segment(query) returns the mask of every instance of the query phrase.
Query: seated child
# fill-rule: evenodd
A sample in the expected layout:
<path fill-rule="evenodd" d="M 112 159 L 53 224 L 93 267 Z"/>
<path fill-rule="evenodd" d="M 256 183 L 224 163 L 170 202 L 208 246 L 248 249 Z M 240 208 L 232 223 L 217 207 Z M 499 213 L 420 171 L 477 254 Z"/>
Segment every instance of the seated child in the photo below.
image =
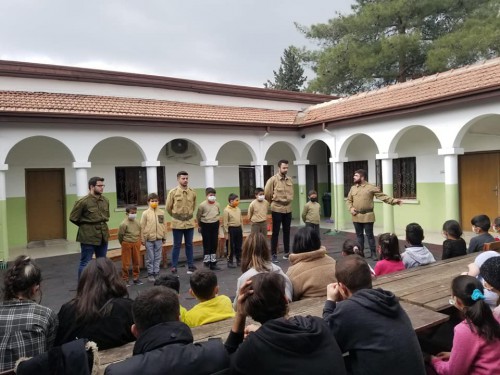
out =
<path fill-rule="evenodd" d="M 465 240 L 461 238 L 462 232 L 460 225 L 456 220 L 448 220 L 443 224 L 442 233 L 446 239 L 443 243 L 443 247 L 442 260 L 464 255 L 466 255 L 467 251 Z"/>
<path fill-rule="evenodd" d="M 484 262 L 490 258 L 500 256 L 500 254 L 495 251 L 485 251 L 480 253 L 475 259 L 474 262 L 468 265 L 468 272 L 462 273 L 463 275 L 467 275 L 475 277 L 482 283 L 485 282 L 483 278 L 480 274 L 480 269 Z M 485 288 L 484 292 L 485 298 L 486 303 L 492 308 L 490 309 L 495 309 L 499 298 L 497 294 Z"/>
<path fill-rule="evenodd" d="M 492 228 L 494 232 L 493 236 L 495 240 L 496 241 L 500 241 L 500 216 L 496 218 L 495 219 L 492 225 Z"/>
<path fill-rule="evenodd" d="M 477 279 L 470 276 L 462 275 L 456 277 L 452 282 L 452 297 L 450 301 L 466 318 L 454 328 L 453 346 L 450 352 L 443 352 L 431 357 L 431 363 L 437 374 L 497 374 L 500 367 L 500 324 L 494 317 L 490 309 L 484 301 L 483 287 Z"/>
<path fill-rule="evenodd" d="M 379 235 L 378 239 L 378 243 L 377 252 L 379 256 L 379 260 L 375 266 L 375 275 L 378 276 L 392 273 L 406 269 L 404 264 L 403 264 L 399 250 L 399 244 L 397 236 L 394 234 L 388 233 L 384 233 Z"/>
<path fill-rule="evenodd" d="M 357 241 L 350 239 L 348 239 L 343 243 L 341 255 L 344 256 L 356 254 L 361 256 L 364 257 L 364 254 L 360 246 Z"/>
<path fill-rule="evenodd" d="M 174 290 L 177 294 L 179 297 L 180 291 L 180 282 L 178 277 L 174 275 L 164 275 L 156 279 L 154 283 L 154 286 L 163 286 Z M 180 321 L 185 322 L 185 315 L 187 311 L 187 309 L 181 305 L 180 306 Z"/>
<path fill-rule="evenodd" d="M 224 295 L 217 295 L 219 290 L 216 274 L 210 270 L 200 270 L 194 272 L 190 279 L 190 293 L 200 302 L 186 313 L 184 322 L 190 327 L 194 327 L 223 320 L 234 317 L 235 313 L 230 298 Z"/>
<path fill-rule="evenodd" d="M 480 273 L 484 281 L 484 287 L 488 290 L 495 293 L 500 297 L 500 257 L 492 257 L 484 262 L 480 268 Z M 500 304 L 493 311 L 494 316 L 498 320 L 500 320 Z"/>
<path fill-rule="evenodd" d="M 472 231 L 478 235 L 474 237 L 470 241 L 468 251 L 466 252 L 470 253 L 482 251 L 485 243 L 494 242 L 495 238 L 488 233 L 490 226 L 490 218 L 486 215 L 478 215 L 471 218 Z"/>
<path fill-rule="evenodd" d="M 416 267 L 422 265 L 426 265 L 435 262 L 435 259 L 431 252 L 422 244 L 424 237 L 424 233 L 422 228 L 419 224 L 415 223 L 411 223 L 406 226 L 406 237 L 407 247 L 405 251 L 401 254 L 402 260 L 406 268 L 411 268 Z"/>

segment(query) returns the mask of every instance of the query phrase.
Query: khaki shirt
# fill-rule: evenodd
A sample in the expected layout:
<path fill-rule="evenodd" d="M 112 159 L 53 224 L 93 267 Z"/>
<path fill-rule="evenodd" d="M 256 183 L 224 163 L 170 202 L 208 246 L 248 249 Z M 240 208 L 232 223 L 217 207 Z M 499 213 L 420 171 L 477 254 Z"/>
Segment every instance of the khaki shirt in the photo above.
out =
<path fill-rule="evenodd" d="M 206 200 L 199 205 L 197 212 L 196 218 L 198 223 L 214 223 L 220 221 L 220 206 L 218 202 L 210 203 Z"/>
<path fill-rule="evenodd" d="M 119 227 L 118 234 L 118 240 L 121 245 L 122 242 L 131 243 L 135 243 L 140 240 L 141 228 L 139 224 L 136 220 L 130 220 L 127 218 L 125 218 Z"/>
<path fill-rule="evenodd" d="M 307 223 L 315 224 L 319 224 L 320 222 L 320 209 L 321 207 L 319 203 L 310 201 L 305 204 L 302 214 L 302 220 Z"/>
<path fill-rule="evenodd" d="M 151 241 L 164 240 L 166 237 L 166 223 L 164 215 L 164 211 L 158 208 L 154 209 L 150 207 L 144 211 L 141 217 L 140 223 L 141 231 L 141 242 L 146 243 L 147 241 Z"/>
<path fill-rule="evenodd" d="M 254 199 L 250 204 L 248 208 L 248 219 L 253 223 L 258 223 L 262 222 L 267 221 L 267 215 L 269 206 L 269 202 L 265 200 L 263 201 L 259 201 L 258 199 Z"/>
<path fill-rule="evenodd" d="M 229 227 L 237 227 L 241 226 L 242 230 L 243 228 L 241 217 L 241 211 L 239 207 L 234 208 L 234 207 L 228 205 L 224 210 L 223 215 L 223 225 L 224 233 L 227 233 Z"/>
<path fill-rule="evenodd" d="M 75 204 L 70 214 L 70 221 L 79 227 L 76 240 L 81 243 L 92 245 L 99 245 L 104 242 L 107 242 L 109 237 L 107 222 L 110 216 L 109 209 L 109 202 L 107 198 L 102 195 L 97 196 L 88 193 L 88 195 L 78 200 Z"/>
<path fill-rule="evenodd" d="M 195 224 L 194 216 L 194 212 L 196 205 L 196 193 L 192 188 L 183 189 L 179 186 L 169 191 L 166 202 L 166 210 L 172 217 L 172 223 L 171 225 L 172 229 L 187 229 L 194 228 Z"/>
<path fill-rule="evenodd" d="M 364 184 L 356 184 L 352 186 L 348 194 L 347 201 L 346 201 L 349 211 L 353 208 L 358 211 L 363 211 L 370 210 L 373 212 L 363 213 L 358 213 L 352 216 L 353 222 L 366 223 L 375 222 L 375 216 L 373 211 L 374 205 L 373 198 L 375 197 L 385 203 L 393 205 L 397 203 L 397 200 L 381 192 L 377 186 L 365 182 Z"/>
<path fill-rule="evenodd" d="M 282 213 L 290 213 L 292 210 L 292 204 L 294 192 L 293 186 L 293 182 L 291 178 L 287 176 L 284 177 L 279 173 L 270 178 L 267 182 L 265 186 L 264 193 L 267 201 L 271 203 L 271 211 Z"/>

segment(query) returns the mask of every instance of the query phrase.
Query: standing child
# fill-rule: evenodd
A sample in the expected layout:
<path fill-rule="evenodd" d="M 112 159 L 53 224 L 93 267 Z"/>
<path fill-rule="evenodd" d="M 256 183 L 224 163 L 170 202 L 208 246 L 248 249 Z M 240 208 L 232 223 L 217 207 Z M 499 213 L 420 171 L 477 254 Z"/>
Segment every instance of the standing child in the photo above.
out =
<path fill-rule="evenodd" d="M 488 233 L 491 224 L 490 220 L 488 216 L 483 214 L 484 215 L 477 215 L 471 219 L 472 231 L 478 235 L 474 237 L 470 241 L 468 251 L 466 252 L 470 253 L 482 251 L 485 243 L 494 242 L 495 238 Z"/>
<path fill-rule="evenodd" d="M 126 217 L 119 227 L 118 234 L 118 240 L 121 246 L 122 254 L 122 277 L 126 284 L 129 285 L 129 267 L 132 262 L 133 285 L 143 285 L 139 278 L 140 273 L 139 264 L 141 241 L 141 226 L 136 222 L 137 206 L 131 205 L 126 207 Z"/>
<path fill-rule="evenodd" d="M 461 238 L 462 230 L 459 223 L 455 220 L 448 220 L 443 224 L 442 233 L 446 239 L 443 243 L 443 247 L 442 260 L 446 259 L 464 255 L 466 255 L 467 251 L 465 240 Z"/>
<path fill-rule="evenodd" d="M 206 199 L 199 205 L 196 216 L 198 225 L 202 236 L 204 256 L 203 263 L 205 267 L 208 267 L 212 270 L 220 270 L 221 268 L 217 266 L 217 257 L 216 253 L 218 245 L 220 211 L 220 207 L 216 199 L 216 190 L 210 187 L 205 189 Z"/>
<path fill-rule="evenodd" d="M 155 193 L 148 194 L 148 204 L 149 208 L 142 214 L 140 224 L 141 222 L 141 230 L 142 242 L 146 248 L 146 264 L 148 275 L 148 281 L 153 282 L 159 277 L 160 262 L 162 255 L 162 245 L 165 241 L 165 230 L 164 211 L 158 208 L 159 196 Z"/>
<path fill-rule="evenodd" d="M 496 217 L 492 225 L 492 228 L 494 232 L 493 236 L 494 236 L 495 241 L 500 241 L 500 217 Z"/>
<path fill-rule="evenodd" d="M 231 193 L 228 198 L 229 203 L 224 210 L 223 217 L 223 226 L 225 237 L 228 241 L 228 255 L 227 259 L 228 263 L 228 268 L 235 268 L 241 266 L 241 252 L 243 236 L 243 232 L 241 216 L 241 211 L 238 207 L 239 203 L 239 199 L 238 195 Z M 236 265 L 234 265 L 234 259 L 236 256 Z"/>
<path fill-rule="evenodd" d="M 305 205 L 302 214 L 302 219 L 307 227 L 311 227 L 320 237 L 320 210 L 321 206 L 318 202 L 317 196 L 317 192 L 315 190 L 311 190 L 308 194 L 309 201 Z"/>
<path fill-rule="evenodd" d="M 399 271 L 404 270 L 405 266 L 402 261 L 399 249 L 399 244 L 398 239 L 396 235 L 391 233 L 384 233 L 379 235 L 378 239 L 378 243 L 377 252 L 380 260 L 376 263 L 374 271 L 376 276 L 393 273 Z"/>
<path fill-rule="evenodd" d="M 443 352 L 431 358 L 433 369 L 439 374 L 452 374 L 456 375 L 477 374 L 497 374 L 500 367 L 500 324 L 494 317 L 491 310 L 484 300 L 483 287 L 477 279 L 471 276 L 461 275 L 452 280 L 452 297 L 449 302 L 464 314 L 465 319 L 454 328 L 453 346 L 451 352 Z"/>
<path fill-rule="evenodd" d="M 248 210 L 248 219 L 251 223 L 251 233 L 259 232 L 263 234 L 267 239 L 267 215 L 269 206 L 269 202 L 265 200 L 264 189 L 260 188 L 255 188 L 255 198 L 250 204 Z"/>

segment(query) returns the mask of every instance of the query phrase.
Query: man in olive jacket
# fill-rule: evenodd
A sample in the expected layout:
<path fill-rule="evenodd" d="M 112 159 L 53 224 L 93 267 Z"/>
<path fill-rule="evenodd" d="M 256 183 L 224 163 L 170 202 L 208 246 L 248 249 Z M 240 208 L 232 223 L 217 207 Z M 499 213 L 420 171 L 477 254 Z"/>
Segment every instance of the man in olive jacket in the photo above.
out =
<path fill-rule="evenodd" d="M 102 195 L 104 187 L 104 178 L 100 177 L 93 177 L 88 181 L 89 189 L 89 194 L 76 202 L 70 215 L 70 221 L 79 227 L 76 240 L 80 242 L 81 250 L 81 257 L 78 272 L 78 280 L 80 277 L 81 273 L 92 257 L 95 252 L 95 257 L 105 257 L 107 253 L 108 241 L 109 236 L 107 222 L 109 219 L 109 202 L 107 198 Z"/>

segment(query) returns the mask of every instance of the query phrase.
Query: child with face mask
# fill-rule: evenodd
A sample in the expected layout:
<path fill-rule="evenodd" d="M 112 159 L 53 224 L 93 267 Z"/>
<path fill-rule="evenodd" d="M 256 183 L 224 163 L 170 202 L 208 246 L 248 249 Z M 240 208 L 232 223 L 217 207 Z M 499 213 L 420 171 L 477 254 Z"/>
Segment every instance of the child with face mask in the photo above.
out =
<path fill-rule="evenodd" d="M 143 285 L 139 278 L 140 274 L 139 262 L 140 257 L 141 237 L 140 239 L 141 228 L 139 224 L 136 220 L 137 212 L 137 206 L 131 205 L 126 207 L 126 217 L 120 225 L 118 232 L 118 240 L 121 246 L 122 252 L 122 278 L 129 287 L 129 267 L 132 262 L 133 285 Z"/>
<path fill-rule="evenodd" d="M 261 232 L 266 238 L 268 230 L 267 227 L 267 215 L 269 207 L 269 202 L 265 199 L 264 188 L 255 188 L 255 198 L 250 204 L 248 210 L 248 219 L 251 223 L 251 233 Z"/>
<path fill-rule="evenodd" d="M 238 195 L 231 193 L 228 198 L 229 205 L 224 209 L 223 218 L 223 227 L 226 240 L 228 240 L 228 255 L 227 259 L 228 263 L 228 268 L 235 268 L 241 266 L 241 254 L 243 235 L 243 231 L 241 215 L 241 211 L 239 207 L 239 199 Z M 236 266 L 234 263 L 234 259 L 236 256 Z"/>
<path fill-rule="evenodd" d="M 308 194 L 309 201 L 305 205 L 302 214 L 302 219 L 307 227 L 311 227 L 319 236 L 320 234 L 320 211 L 321 207 L 318 202 L 317 193 L 315 190 L 311 190 Z"/>
<path fill-rule="evenodd" d="M 206 200 L 199 205 L 196 216 L 199 231 L 202 235 L 204 257 L 203 262 L 204 266 L 216 271 L 222 269 L 217 264 L 217 253 L 219 231 L 220 209 L 219 203 L 216 200 L 216 189 L 209 187 L 205 189 L 206 196 Z"/>

